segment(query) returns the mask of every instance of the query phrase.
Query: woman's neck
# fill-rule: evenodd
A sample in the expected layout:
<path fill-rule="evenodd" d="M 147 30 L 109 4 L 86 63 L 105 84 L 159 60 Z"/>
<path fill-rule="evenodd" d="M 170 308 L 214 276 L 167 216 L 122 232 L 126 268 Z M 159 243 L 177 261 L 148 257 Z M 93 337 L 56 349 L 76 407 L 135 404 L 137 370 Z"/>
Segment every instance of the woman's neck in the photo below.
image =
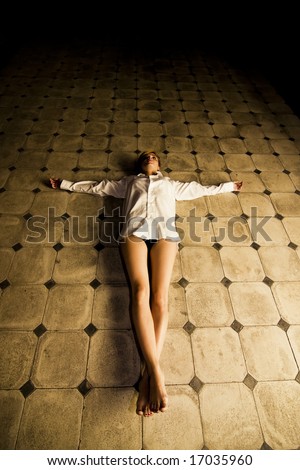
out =
<path fill-rule="evenodd" d="M 156 171 L 152 170 L 154 171 L 149 170 L 151 171 L 143 171 L 142 173 L 147 176 L 156 175 L 157 175 L 157 174 L 159 170 Z"/>

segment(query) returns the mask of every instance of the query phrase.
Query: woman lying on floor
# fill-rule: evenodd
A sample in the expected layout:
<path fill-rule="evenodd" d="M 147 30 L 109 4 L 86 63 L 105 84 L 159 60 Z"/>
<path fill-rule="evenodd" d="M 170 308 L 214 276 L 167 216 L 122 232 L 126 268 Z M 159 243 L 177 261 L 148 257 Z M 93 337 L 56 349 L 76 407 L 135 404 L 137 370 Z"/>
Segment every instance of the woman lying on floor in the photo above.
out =
<path fill-rule="evenodd" d="M 160 365 L 160 358 L 164 343 L 168 324 L 168 294 L 174 262 L 177 254 L 180 239 L 175 226 L 175 205 L 177 200 L 191 200 L 204 196 L 242 190 L 242 181 L 221 183 L 217 186 L 204 186 L 197 182 L 179 182 L 163 176 L 160 170 L 160 158 L 153 150 L 142 152 L 137 161 L 138 171 L 136 175 L 126 176 L 116 181 L 112 180 L 72 182 L 55 178 L 50 178 L 51 188 L 87 193 L 102 196 L 111 196 L 124 199 L 123 212 L 125 222 L 120 235 L 119 244 L 121 252 L 130 280 L 132 295 L 132 319 L 143 358 L 143 364 L 139 386 L 139 394 L 136 411 L 138 415 L 147 416 L 167 410 L 168 402 L 163 372 Z"/>

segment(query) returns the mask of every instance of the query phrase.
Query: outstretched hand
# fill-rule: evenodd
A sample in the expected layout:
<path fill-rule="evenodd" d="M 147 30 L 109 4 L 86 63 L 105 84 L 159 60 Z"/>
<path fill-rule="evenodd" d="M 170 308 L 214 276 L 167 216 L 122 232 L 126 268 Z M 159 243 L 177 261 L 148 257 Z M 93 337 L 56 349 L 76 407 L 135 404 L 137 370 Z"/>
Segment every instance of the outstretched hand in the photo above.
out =
<path fill-rule="evenodd" d="M 234 184 L 234 191 L 240 191 L 242 187 L 243 183 L 242 181 L 235 181 Z"/>
<path fill-rule="evenodd" d="M 61 180 L 57 178 L 50 178 L 50 184 L 53 189 L 58 189 L 60 186 Z"/>

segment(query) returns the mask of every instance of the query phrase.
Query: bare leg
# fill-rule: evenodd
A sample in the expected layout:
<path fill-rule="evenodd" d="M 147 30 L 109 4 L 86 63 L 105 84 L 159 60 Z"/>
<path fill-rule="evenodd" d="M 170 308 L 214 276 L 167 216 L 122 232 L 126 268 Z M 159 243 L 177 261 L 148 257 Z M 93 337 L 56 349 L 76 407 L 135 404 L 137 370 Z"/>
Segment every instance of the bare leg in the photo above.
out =
<path fill-rule="evenodd" d="M 156 341 L 157 354 L 159 359 L 163 348 L 168 324 L 168 295 L 170 282 L 174 263 L 178 250 L 178 246 L 176 242 L 169 241 L 162 239 L 154 245 L 150 253 L 151 265 L 151 309 L 154 325 Z M 155 374 L 150 377 L 149 401 L 150 405 L 150 410 L 155 411 L 164 411 L 167 407 L 167 396 L 164 383 L 164 378 L 162 372 L 158 376 Z"/>
<path fill-rule="evenodd" d="M 149 278 L 147 262 L 147 248 L 144 242 L 135 237 L 131 237 L 121 244 L 121 249 L 131 283 L 133 297 L 132 302 L 132 308 L 133 320 L 139 342 L 145 361 L 145 368 L 140 383 L 140 392 L 137 404 L 137 413 L 148 417 L 153 412 L 164 411 L 167 407 L 167 396 L 164 381 L 164 377 L 159 364 L 159 360 L 165 337 L 168 320 L 168 290 L 173 266 L 177 251 L 177 243 L 161 240 L 152 248 L 151 254 L 152 277 L 151 282 L 153 290 L 151 295 L 152 313 L 149 304 Z"/>
<path fill-rule="evenodd" d="M 176 242 L 169 241 L 162 239 L 153 247 L 150 254 L 152 274 L 151 279 L 151 310 L 154 321 L 156 338 L 158 354 L 160 355 L 162 351 L 166 331 L 168 324 L 168 296 L 170 283 L 175 260 L 178 250 L 178 246 Z"/>
<path fill-rule="evenodd" d="M 137 407 L 137 414 L 147 416 L 152 414 L 149 407 L 149 377 L 159 368 L 154 325 L 149 303 L 150 293 L 148 266 L 148 252 L 147 247 L 144 242 L 136 237 L 132 236 L 123 241 L 120 245 L 123 257 L 130 281 L 132 293 L 132 317 L 138 340 L 145 362 L 147 371 L 143 375 L 140 384 L 140 392 Z"/>

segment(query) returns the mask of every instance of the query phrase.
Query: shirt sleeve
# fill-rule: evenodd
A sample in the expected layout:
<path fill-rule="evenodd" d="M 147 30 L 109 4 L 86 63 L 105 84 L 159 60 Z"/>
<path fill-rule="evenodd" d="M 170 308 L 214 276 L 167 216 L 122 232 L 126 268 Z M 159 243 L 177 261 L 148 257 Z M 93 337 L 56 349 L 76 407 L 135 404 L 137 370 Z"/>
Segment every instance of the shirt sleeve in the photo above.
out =
<path fill-rule="evenodd" d="M 190 200 L 198 198 L 204 196 L 215 195 L 234 191 L 234 182 L 228 182 L 222 183 L 218 185 L 205 186 L 195 181 L 191 182 L 187 182 L 173 181 L 175 192 L 175 200 Z"/>
<path fill-rule="evenodd" d="M 116 198 L 124 198 L 126 193 L 127 183 L 127 179 L 128 178 L 124 177 L 120 180 L 111 180 L 105 179 L 100 182 L 98 181 L 87 181 L 73 182 L 63 179 L 61 182 L 60 189 L 66 190 L 74 192 L 81 192 L 93 194 L 100 196 L 112 196 Z"/>

